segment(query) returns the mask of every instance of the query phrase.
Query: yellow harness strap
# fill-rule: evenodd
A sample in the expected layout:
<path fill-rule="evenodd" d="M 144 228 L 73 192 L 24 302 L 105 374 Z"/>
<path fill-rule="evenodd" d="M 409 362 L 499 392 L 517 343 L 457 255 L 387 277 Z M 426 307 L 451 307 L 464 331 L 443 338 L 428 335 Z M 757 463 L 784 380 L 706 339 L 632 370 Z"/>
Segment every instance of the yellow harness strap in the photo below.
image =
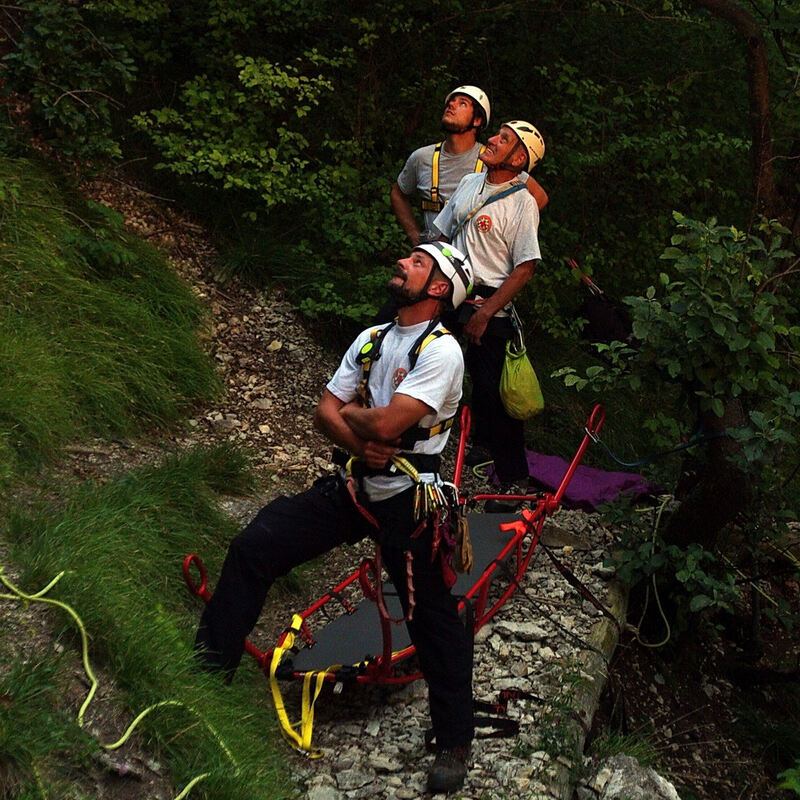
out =
<path fill-rule="evenodd" d="M 289 720 L 276 676 L 276 672 L 285 652 L 293 647 L 295 639 L 303 623 L 302 616 L 295 614 L 282 645 L 274 649 L 270 665 L 270 687 L 282 734 L 293 749 L 311 759 L 323 757 L 323 752 L 311 745 L 314 717 L 314 705 L 323 687 L 326 676 L 337 669 L 334 665 L 323 671 L 306 673 L 303 681 L 301 719 L 299 724 L 293 726 Z"/>
<path fill-rule="evenodd" d="M 430 199 L 422 199 L 421 206 L 423 211 L 431 211 L 440 212 L 445 205 L 447 201 L 443 201 L 439 195 L 439 165 L 441 150 L 445 142 L 440 142 L 435 146 L 432 159 L 432 183 L 430 191 Z M 483 163 L 478 156 L 473 172 L 480 173 L 483 169 Z M 481 145 L 479 152 L 479 156 L 485 151 L 485 145 Z"/>

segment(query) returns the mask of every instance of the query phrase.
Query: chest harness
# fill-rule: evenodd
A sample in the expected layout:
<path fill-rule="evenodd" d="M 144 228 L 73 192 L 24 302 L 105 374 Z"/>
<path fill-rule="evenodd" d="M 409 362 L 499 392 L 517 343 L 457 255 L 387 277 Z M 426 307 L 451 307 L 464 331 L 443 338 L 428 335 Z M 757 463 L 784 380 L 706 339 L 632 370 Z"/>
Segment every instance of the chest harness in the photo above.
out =
<path fill-rule="evenodd" d="M 430 191 L 430 199 L 423 198 L 421 202 L 422 211 L 439 212 L 445 207 L 447 201 L 441 198 L 439 192 L 439 164 L 441 152 L 444 142 L 439 142 L 434 149 L 432 163 L 432 183 Z M 483 163 L 478 156 L 473 172 L 480 173 L 483 169 Z M 479 155 L 483 153 L 485 149 L 485 145 L 481 145 Z"/>
<path fill-rule="evenodd" d="M 373 403 L 369 382 L 372 366 L 380 357 L 382 343 L 386 335 L 397 322 L 393 321 L 384 327 L 371 330 L 370 340 L 363 345 L 356 359 L 356 363 L 362 367 L 362 377 L 357 389 L 357 393 L 364 407 L 371 407 Z M 405 431 L 400 438 L 400 448 L 411 450 L 417 441 L 430 439 L 445 432 L 451 428 L 455 419 L 455 415 L 430 427 L 426 427 L 418 424 Z M 444 328 L 437 328 L 439 318 L 435 317 L 415 342 L 408 354 L 409 364 L 408 373 L 413 370 L 423 350 L 434 341 L 442 336 L 452 334 Z M 414 463 L 419 462 L 420 471 L 438 471 L 439 456 L 408 453 L 406 457 Z M 435 466 L 428 468 L 432 463 L 430 459 L 435 459 Z"/>

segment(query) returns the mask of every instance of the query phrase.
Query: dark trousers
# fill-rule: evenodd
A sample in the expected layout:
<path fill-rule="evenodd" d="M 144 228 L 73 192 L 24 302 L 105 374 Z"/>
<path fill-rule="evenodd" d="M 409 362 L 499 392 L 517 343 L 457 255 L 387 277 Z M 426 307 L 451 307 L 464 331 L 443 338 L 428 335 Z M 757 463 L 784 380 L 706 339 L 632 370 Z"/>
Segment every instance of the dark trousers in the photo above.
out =
<path fill-rule="evenodd" d="M 506 343 L 513 337 L 513 327 L 510 319 L 493 317 L 489 322 L 479 345 L 467 343 L 465 354 L 465 364 L 472 381 L 471 409 L 472 413 L 472 437 L 474 442 L 487 448 L 493 460 L 497 476 L 502 483 L 526 481 L 529 473 L 524 438 L 524 423 L 509 416 L 506 411 L 500 396 L 500 384 L 505 356 Z M 449 329 L 460 336 L 466 323 L 475 310 L 466 303 L 460 310 L 457 319 L 451 318 L 443 320 Z"/>
<path fill-rule="evenodd" d="M 253 521 L 231 542 L 215 593 L 203 611 L 195 645 L 205 666 L 233 674 L 241 659 L 245 639 L 257 621 L 272 581 L 289 570 L 346 542 L 355 542 L 376 531 L 357 511 L 338 477 L 323 478 L 308 490 L 294 497 L 280 497 L 261 509 Z M 473 738 L 471 637 L 458 616 L 457 602 L 443 582 L 439 566 L 424 555 L 425 532 L 413 544 L 420 552 L 414 555 L 413 574 L 416 607 L 408 629 L 428 685 L 431 723 L 439 745 L 450 748 L 468 743 Z M 369 507 L 387 535 L 382 547 L 383 564 L 400 595 L 403 608 L 407 608 L 404 548 L 397 544 L 414 529 L 412 490 Z"/>

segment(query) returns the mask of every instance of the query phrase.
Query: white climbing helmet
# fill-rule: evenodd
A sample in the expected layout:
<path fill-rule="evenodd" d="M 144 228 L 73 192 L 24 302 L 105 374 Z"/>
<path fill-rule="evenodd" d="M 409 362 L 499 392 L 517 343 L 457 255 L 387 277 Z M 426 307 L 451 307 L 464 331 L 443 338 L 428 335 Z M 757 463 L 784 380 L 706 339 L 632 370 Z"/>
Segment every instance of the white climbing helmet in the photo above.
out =
<path fill-rule="evenodd" d="M 449 243 L 437 241 L 418 245 L 415 249 L 423 251 L 431 255 L 442 273 L 447 277 L 452 286 L 450 301 L 453 309 L 461 305 L 472 290 L 474 275 L 473 268 L 467 257 L 459 250 Z"/>
<path fill-rule="evenodd" d="M 545 143 L 539 131 L 529 122 L 518 120 L 512 120 L 502 124 L 513 130 L 519 138 L 526 149 L 528 156 L 528 161 L 521 171 L 530 171 L 543 158 L 545 151 Z"/>
<path fill-rule="evenodd" d="M 462 85 L 451 91 L 445 98 L 444 102 L 445 108 L 454 94 L 462 94 L 471 98 L 480 108 L 483 113 L 483 122 L 480 129 L 486 128 L 490 120 L 490 102 L 488 96 L 479 87 L 471 85 Z"/>

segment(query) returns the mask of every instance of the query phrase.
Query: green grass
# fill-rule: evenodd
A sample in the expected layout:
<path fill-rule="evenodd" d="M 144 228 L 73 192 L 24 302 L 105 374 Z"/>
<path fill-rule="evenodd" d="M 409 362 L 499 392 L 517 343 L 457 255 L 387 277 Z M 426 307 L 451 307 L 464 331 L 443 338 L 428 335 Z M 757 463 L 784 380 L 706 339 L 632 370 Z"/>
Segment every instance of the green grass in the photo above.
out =
<path fill-rule="evenodd" d="M 203 321 L 199 303 L 154 248 L 125 234 L 119 214 L 73 196 L 57 187 L 50 175 L 30 161 L 1 159 L 0 164 L 0 364 L 0 482 L 53 455 L 70 438 L 91 435 L 125 435 L 149 426 L 167 425 L 177 420 L 190 404 L 213 396 L 219 389 L 211 364 L 199 345 L 197 332 Z"/>
<path fill-rule="evenodd" d="M 78 727 L 77 722 L 57 707 L 61 688 L 68 679 L 64 658 L 55 659 L 51 656 L 40 661 L 19 658 L 12 661 L 0 658 L 0 797 L 17 798 L 50 796 L 67 797 L 70 773 L 77 774 L 98 750 L 96 742 Z M 56 751 L 65 754 L 54 770 L 51 754 Z"/>
<path fill-rule="evenodd" d="M 211 775 L 192 791 L 192 796 L 218 800 L 241 797 L 268 799 L 293 796 L 280 760 L 285 757 L 285 746 L 279 737 L 264 678 L 252 668 L 244 668 L 232 686 L 225 688 L 217 678 L 195 671 L 190 651 L 200 608 L 182 583 L 181 562 L 187 552 L 201 552 L 212 576 L 217 574 L 228 542 L 236 529 L 215 508 L 216 493 L 244 491 L 249 480 L 241 454 L 226 449 L 198 450 L 122 476 L 102 485 L 87 484 L 69 491 L 60 510 L 51 511 L 52 499 L 25 513 L 13 514 L 1 536 L 10 543 L 12 559 L 22 569 L 21 588 L 30 592 L 40 589 L 62 570 L 66 573 L 47 596 L 69 604 L 79 615 L 90 637 L 90 661 L 114 677 L 130 720 L 146 707 L 163 700 L 180 700 L 190 708 L 166 708 L 149 715 L 138 727 L 135 736 L 161 761 L 167 764 L 176 793 L 201 772 Z M 76 657 L 80 641 L 67 615 L 53 609 L 54 620 L 63 623 L 67 650 Z M 233 754 L 239 769 L 234 769 L 209 724 Z M 59 708 L 59 714 L 77 714 L 77 709 Z"/>

